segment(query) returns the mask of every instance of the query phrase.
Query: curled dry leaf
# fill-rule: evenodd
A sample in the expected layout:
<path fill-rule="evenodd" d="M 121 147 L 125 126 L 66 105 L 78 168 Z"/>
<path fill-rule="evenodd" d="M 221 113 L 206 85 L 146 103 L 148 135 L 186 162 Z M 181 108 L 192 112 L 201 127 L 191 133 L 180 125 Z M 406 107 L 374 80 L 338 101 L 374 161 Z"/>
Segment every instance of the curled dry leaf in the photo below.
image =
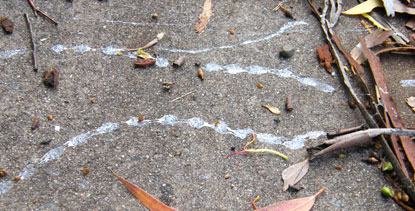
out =
<path fill-rule="evenodd" d="M 309 166 L 309 160 L 307 159 L 303 161 L 290 166 L 282 171 L 282 178 L 284 182 L 283 191 L 286 191 L 289 187 L 294 185 L 300 181 L 306 174 L 308 172 Z"/>
<path fill-rule="evenodd" d="M 148 59 L 138 60 L 134 61 L 135 66 L 137 67 L 141 67 L 143 68 L 154 65 L 156 62 L 156 60 L 151 58 L 146 58 Z"/>
<path fill-rule="evenodd" d="M 412 96 L 406 99 L 406 104 L 407 102 L 408 106 L 410 106 L 415 113 L 415 97 Z"/>
<path fill-rule="evenodd" d="M 272 113 L 278 115 L 281 113 L 279 109 L 275 107 L 264 104 L 262 104 L 262 107 L 266 108 Z"/>
<path fill-rule="evenodd" d="M 200 14 L 199 21 L 195 26 L 195 30 L 199 33 L 202 33 L 206 27 L 208 23 L 209 19 L 210 18 L 212 14 L 211 7 L 211 0 L 205 0 L 202 13 Z"/>
<path fill-rule="evenodd" d="M 164 204 L 152 196 L 128 181 L 116 174 L 115 172 L 111 171 L 114 176 L 117 177 L 132 194 L 147 208 L 152 211 L 174 211 L 176 210 Z"/>
<path fill-rule="evenodd" d="M 311 210 L 312 206 L 313 206 L 317 196 L 321 194 L 321 193 L 327 188 L 323 187 L 317 193 L 312 196 L 300 198 L 284 201 L 282 201 L 264 208 L 259 209 L 258 211 L 307 211 Z"/>

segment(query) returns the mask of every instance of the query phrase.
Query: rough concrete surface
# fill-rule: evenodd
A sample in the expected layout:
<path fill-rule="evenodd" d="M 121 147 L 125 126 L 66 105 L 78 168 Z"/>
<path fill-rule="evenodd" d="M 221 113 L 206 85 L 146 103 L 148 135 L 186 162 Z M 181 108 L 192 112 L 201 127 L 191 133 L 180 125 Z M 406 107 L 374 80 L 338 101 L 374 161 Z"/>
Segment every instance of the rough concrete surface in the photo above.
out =
<path fill-rule="evenodd" d="M 196 35 L 194 27 L 202 10 L 203 0 L 117 1 L 35 1 L 37 7 L 59 21 L 58 27 L 42 17 L 35 17 L 27 1 L 0 0 L 0 15 L 9 17 L 16 25 L 12 35 L 0 34 L 0 168 L 8 170 L 7 177 L 0 178 L 0 207 L 10 210 L 146 210 L 108 170 L 111 169 L 165 203 L 179 210 L 253 210 L 249 199 L 261 196 L 256 206 L 263 207 L 279 201 L 312 195 L 323 186 L 328 189 L 318 197 L 313 210 L 393 210 L 400 209 L 393 201 L 383 198 L 380 193 L 381 186 L 389 185 L 378 168 L 360 161 L 368 157 L 373 148 L 345 150 L 325 156 L 312 163 L 308 174 L 297 186 L 305 188 L 297 193 L 282 191 L 281 170 L 306 158 L 306 148 L 320 144 L 325 140 L 325 132 L 359 125 L 365 122 L 357 110 L 350 109 L 347 102 L 349 98 L 338 76 L 330 76 L 318 64 L 315 49 L 325 43 L 318 21 L 311 14 L 309 5 L 303 0 L 286 1 L 286 6 L 291 5 L 296 20 L 286 18 L 281 12 L 272 11 L 280 1 L 228 0 L 212 2 L 213 15 L 204 33 Z M 413 57 L 384 55 L 381 59 L 397 105 L 408 127 L 415 127 L 414 114 L 404 103 L 404 99 L 414 93 L 415 87 L 402 87 L 401 80 L 415 79 L 413 68 L 415 64 Z M 359 36 L 367 34 L 357 17 L 342 17 L 335 29 L 349 51 L 357 44 Z M 155 38 L 159 32 L 166 32 L 165 38 L 146 51 L 158 57 L 157 65 L 144 69 L 134 68 L 134 58 L 124 49 L 140 47 Z M 250 139 L 251 132 L 257 133 L 257 140 L 251 147 L 273 149 L 288 155 L 288 161 L 271 154 L 243 154 L 224 159 L 225 155 L 241 150 Z M 38 49 L 39 73 L 32 71 L 32 49 L 24 13 L 29 15 Z M 40 74 L 51 67 L 56 68 L 60 73 L 59 85 L 54 89 L 44 86 Z M 293 57 L 286 59 L 278 57 L 283 45 L 290 45 L 296 50 Z M 286 96 L 292 96 L 294 111 L 288 112 L 283 109 Z M 185 64 L 179 68 L 173 68 L 172 63 L 179 55 L 187 57 Z M 281 115 L 274 115 L 260 105 L 269 104 L 281 109 Z M 406 16 L 399 15 L 392 21 L 409 35 L 403 27 Z M 205 73 L 204 82 L 198 78 L 195 63 L 200 63 Z M 31 132 L 30 128 L 35 117 L 40 117 L 39 128 Z M 162 89 L 162 82 L 175 82 L 169 92 Z M 13 183 L 12 178 L 19 174 L 23 179 Z M 345 8 L 350 8 L 355 2 L 345 1 Z M 172 102 L 176 98 L 192 91 L 190 95 Z M 85 175 L 80 171 L 89 167 L 90 173 Z M 158 14 L 158 20 L 151 19 L 153 12 Z M 139 115 L 144 116 L 144 121 L 136 122 Z M 338 159 L 338 153 L 344 153 L 346 158 Z M 257 83 L 262 83 L 263 89 L 257 89 Z M 47 121 L 47 115 L 53 115 L 53 120 Z M 230 29 L 236 30 L 234 36 L 229 33 Z M 49 145 L 39 144 L 50 139 Z M 343 170 L 336 170 L 336 165 L 341 165 Z"/>

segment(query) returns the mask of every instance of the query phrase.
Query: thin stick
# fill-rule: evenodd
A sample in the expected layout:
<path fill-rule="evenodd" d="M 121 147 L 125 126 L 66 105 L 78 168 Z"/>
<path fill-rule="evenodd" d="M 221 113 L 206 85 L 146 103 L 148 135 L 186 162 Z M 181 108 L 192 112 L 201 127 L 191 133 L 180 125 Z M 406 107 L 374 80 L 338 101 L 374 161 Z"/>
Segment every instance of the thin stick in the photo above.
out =
<path fill-rule="evenodd" d="M 36 16 L 37 16 L 37 12 L 39 13 L 46 18 L 55 24 L 58 25 L 57 21 L 56 21 L 45 13 L 37 8 L 34 4 L 32 0 L 28 0 L 28 1 L 30 5 L 34 11 Z"/>
<path fill-rule="evenodd" d="M 58 25 L 57 21 L 56 21 L 52 18 L 46 14 L 42 11 L 37 9 L 37 13 L 38 12 L 45 17 L 55 24 Z"/>
<path fill-rule="evenodd" d="M 195 92 L 196 91 L 191 91 L 185 94 L 170 101 L 169 100 L 170 103 L 185 97 Z"/>
<path fill-rule="evenodd" d="M 397 51 L 404 51 L 415 50 L 415 47 L 395 47 L 391 48 L 387 48 L 380 50 L 375 53 L 376 56 L 383 53 Z"/>
<path fill-rule="evenodd" d="M 37 66 L 36 51 L 36 46 L 33 36 L 33 34 L 30 21 L 28 16 L 25 12 L 25 18 L 27 22 L 30 35 L 32 44 L 33 52 L 33 69 L 36 73 L 38 70 Z"/>
<path fill-rule="evenodd" d="M 36 17 L 38 16 L 37 13 L 37 9 L 32 1 L 33 0 L 28 0 L 29 3 L 33 10 Z"/>

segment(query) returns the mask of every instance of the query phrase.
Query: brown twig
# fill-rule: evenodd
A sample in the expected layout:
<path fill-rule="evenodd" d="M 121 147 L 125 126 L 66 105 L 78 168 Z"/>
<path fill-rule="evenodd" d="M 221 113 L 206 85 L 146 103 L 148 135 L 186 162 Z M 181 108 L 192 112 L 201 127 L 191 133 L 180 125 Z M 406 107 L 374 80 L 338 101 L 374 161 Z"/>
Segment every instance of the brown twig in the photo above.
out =
<path fill-rule="evenodd" d="M 380 50 L 375 53 L 376 56 L 380 54 L 388 52 L 401 51 L 406 51 L 415 50 L 415 47 L 394 47 L 392 48 L 387 48 Z"/>
<path fill-rule="evenodd" d="M 36 51 L 36 46 L 33 36 L 33 34 L 30 21 L 28 16 L 25 12 L 24 16 L 25 15 L 26 22 L 27 22 L 30 35 L 32 44 L 33 52 L 33 69 L 36 73 L 38 70 L 37 66 Z"/>
<path fill-rule="evenodd" d="M 32 8 L 35 12 L 35 15 L 37 11 L 39 13 L 43 16 L 55 24 L 58 25 L 58 22 L 56 21 L 45 13 L 37 8 L 34 4 L 32 0 L 28 0 L 28 1 Z"/>
<path fill-rule="evenodd" d="M 342 129 L 335 132 L 327 133 L 327 136 L 329 139 L 334 138 L 334 137 L 343 135 L 354 132 L 365 129 L 365 126 L 363 125 L 359 125 L 361 126 L 351 127 L 353 128 Z"/>
<path fill-rule="evenodd" d="M 32 8 L 34 13 L 36 17 L 38 16 L 37 13 L 37 9 L 32 1 L 33 0 L 28 0 L 29 3 Z"/>

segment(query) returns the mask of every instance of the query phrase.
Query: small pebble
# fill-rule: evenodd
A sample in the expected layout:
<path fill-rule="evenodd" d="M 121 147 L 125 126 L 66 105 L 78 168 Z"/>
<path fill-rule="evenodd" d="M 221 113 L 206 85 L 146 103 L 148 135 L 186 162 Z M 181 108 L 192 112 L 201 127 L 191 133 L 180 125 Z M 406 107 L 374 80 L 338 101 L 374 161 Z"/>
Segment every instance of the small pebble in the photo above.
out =
<path fill-rule="evenodd" d="M 229 179 L 230 177 L 229 173 L 228 175 L 227 173 L 224 177 L 225 179 Z"/>
<path fill-rule="evenodd" d="M 233 29 L 229 30 L 229 33 L 232 35 L 236 34 L 235 33 L 235 31 L 236 30 Z"/>
<path fill-rule="evenodd" d="M 154 19 L 157 19 L 158 18 L 158 14 L 155 13 L 150 16 Z"/>
<path fill-rule="evenodd" d="M 281 56 L 285 58 L 289 58 L 293 56 L 295 52 L 295 49 L 290 45 L 287 44 L 283 46 L 280 52 L 280 56 Z"/>
<path fill-rule="evenodd" d="M 47 118 L 49 121 L 53 120 L 53 116 L 52 115 L 48 115 Z"/>
<path fill-rule="evenodd" d="M 139 123 L 140 122 L 144 120 L 144 118 L 141 114 L 138 118 Z"/>
<path fill-rule="evenodd" d="M 343 154 L 339 154 L 338 157 L 340 158 L 344 158 L 346 156 Z"/>
<path fill-rule="evenodd" d="M 98 101 L 94 98 L 89 101 L 94 104 Z"/>

